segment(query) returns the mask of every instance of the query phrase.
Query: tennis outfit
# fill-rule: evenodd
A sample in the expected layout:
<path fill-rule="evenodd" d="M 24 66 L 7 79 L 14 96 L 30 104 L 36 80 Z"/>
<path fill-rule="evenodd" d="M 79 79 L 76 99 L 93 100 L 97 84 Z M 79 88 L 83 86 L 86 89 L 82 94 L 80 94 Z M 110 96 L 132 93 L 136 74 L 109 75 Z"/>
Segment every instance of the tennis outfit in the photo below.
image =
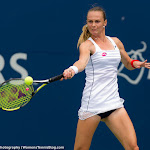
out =
<path fill-rule="evenodd" d="M 94 54 L 90 56 L 89 62 L 88 63 L 85 69 L 86 76 L 86 80 L 85 85 L 82 96 L 81 105 L 81 106 L 78 112 L 79 118 L 79 119 L 84 120 L 95 115 L 117 109 L 123 107 L 124 100 L 119 96 L 117 78 L 117 69 L 121 59 L 120 51 L 114 41 L 108 36 L 106 36 L 110 41 L 114 47 L 114 49 L 112 50 L 101 50 L 101 49 L 95 42 L 91 37 L 87 39 L 90 40 L 94 45 L 96 50 Z"/>

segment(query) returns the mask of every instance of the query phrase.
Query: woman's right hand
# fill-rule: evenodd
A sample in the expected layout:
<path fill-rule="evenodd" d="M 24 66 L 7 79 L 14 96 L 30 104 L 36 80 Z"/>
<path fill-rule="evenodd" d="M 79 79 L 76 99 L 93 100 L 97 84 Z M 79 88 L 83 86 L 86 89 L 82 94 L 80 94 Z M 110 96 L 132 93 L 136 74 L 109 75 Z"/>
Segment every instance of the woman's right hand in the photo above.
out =
<path fill-rule="evenodd" d="M 65 69 L 63 73 L 63 75 L 64 77 L 59 80 L 62 81 L 63 79 L 68 80 L 66 79 L 70 79 L 75 75 L 75 71 L 73 69 L 70 68 L 66 69 Z"/>

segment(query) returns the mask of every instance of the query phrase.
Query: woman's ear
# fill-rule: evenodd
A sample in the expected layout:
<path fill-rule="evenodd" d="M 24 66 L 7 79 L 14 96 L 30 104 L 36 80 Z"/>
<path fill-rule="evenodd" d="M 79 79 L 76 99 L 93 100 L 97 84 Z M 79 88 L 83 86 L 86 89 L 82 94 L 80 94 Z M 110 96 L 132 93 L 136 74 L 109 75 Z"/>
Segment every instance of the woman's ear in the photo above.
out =
<path fill-rule="evenodd" d="M 107 24 L 107 18 L 104 22 L 104 25 L 106 28 Z"/>

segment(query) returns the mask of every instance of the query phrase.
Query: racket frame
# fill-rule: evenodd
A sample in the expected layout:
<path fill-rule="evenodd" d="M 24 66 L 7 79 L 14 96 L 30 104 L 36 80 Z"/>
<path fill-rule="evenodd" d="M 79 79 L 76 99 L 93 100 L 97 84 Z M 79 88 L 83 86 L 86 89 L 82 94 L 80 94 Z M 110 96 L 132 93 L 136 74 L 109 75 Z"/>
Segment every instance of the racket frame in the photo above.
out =
<path fill-rule="evenodd" d="M 29 101 L 30 101 L 35 94 L 41 89 L 48 84 L 56 81 L 61 79 L 63 76 L 63 74 L 60 74 L 60 75 L 44 80 L 33 80 L 33 83 L 44 83 L 41 85 L 34 91 L 34 87 L 33 90 L 32 95 Z M 12 79 L 12 81 L 15 80 L 23 80 L 25 79 L 17 78 L 12 78 L 0 84 L 0 87 L 4 85 L 6 83 L 11 81 Z M 12 111 L 20 109 L 20 107 L 21 107 L 25 106 L 28 102 L 26 104 L 22 105 L 19 107 L 14 108 L 10 109 L 5 109 L 7 108 L 2 107 L 3 110 L 8 111 Z"/>

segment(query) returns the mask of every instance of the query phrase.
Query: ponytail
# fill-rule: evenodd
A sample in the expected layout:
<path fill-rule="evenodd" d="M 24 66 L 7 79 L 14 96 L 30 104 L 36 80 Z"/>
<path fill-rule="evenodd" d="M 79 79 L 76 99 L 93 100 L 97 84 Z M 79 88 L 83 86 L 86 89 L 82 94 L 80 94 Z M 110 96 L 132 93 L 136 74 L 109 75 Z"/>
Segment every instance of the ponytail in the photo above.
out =
<path fill-rule="evenodd" d="M 87 24 L 83 26 L 81 35 L 80 35 L 77 45 L 77 49 L 81 44 L 82 43 L 88 39 L 91 35 L 91 34 L 88 29 L 87 26 Z"/>

